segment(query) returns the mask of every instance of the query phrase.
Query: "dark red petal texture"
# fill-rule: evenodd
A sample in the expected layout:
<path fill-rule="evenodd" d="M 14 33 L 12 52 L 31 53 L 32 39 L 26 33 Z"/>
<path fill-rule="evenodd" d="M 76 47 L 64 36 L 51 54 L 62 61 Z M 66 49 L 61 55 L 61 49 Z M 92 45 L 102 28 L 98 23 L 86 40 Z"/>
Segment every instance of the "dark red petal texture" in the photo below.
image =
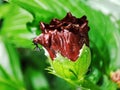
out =
<path fill-rule="evenodd" d="M 83 44 L 87 44 L 85 45 L 89 46 L 89 42 L 88 33 L 89 29 L 88 25 L 88 21 L 86 20 L 86 16 L 80 17 L 82 18 L 77 18 L 71 15 L 71 13 L 67 13 L 67 15 L 62 20 L 54 19 L 51 20 L 50 24 L 46 24 L 42 22 L 40 24 L 40 29 L 42 30 L 42 34 L 41 34 L 34 39 L 33 41 L 36 45 L 38 43 L 44 46 L 44 48 L 46 48 L 49 53 L 51 58 L 52 58 L 53 61 L 54 59 L 55 58 L 57 53 L 59 53 L 63 56 L 68 58 L 69 59 L 73 61 L 76 61 L 78 57 L 80 52 L 79 52 L 83 45 Z"/>

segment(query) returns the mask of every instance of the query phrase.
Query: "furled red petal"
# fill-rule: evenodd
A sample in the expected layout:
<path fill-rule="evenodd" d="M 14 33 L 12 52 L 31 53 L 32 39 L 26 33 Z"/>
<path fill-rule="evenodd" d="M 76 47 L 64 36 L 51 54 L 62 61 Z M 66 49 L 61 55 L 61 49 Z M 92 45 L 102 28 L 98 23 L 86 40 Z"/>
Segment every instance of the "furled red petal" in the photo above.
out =
<path fill-rule="evenodd" d="M 36 44 L 37 43 L 38 43 L 42 45 L 46 48 L 49 53 L 51 58 L 52 58 L 53 61 L 54 59 L 55 58 L 57 53 L 59 53 L 63 56 L 68 58 L 69 59 L 73 61 L 76 61 L 78 57 L 80 52 L 79 52 L 83 45 L 83 44 L 87 44 L 85 45 L 89 46 L 89 42 L 88 33 L 89 29 L 88 25 L 88 21 L 86 20 L 86 16 L 80 17 L 82 18 L 77 18 L 71 15 L 71 13 L 67 13 L 67 15 L 61 20 L 56 19 L 52 19 L 49 25 L 48 24 L 44 24 L 42 21 L 40 24 L 40 29 L 42 30 L 42 34 L 41 34 L 32 41 Z"/>

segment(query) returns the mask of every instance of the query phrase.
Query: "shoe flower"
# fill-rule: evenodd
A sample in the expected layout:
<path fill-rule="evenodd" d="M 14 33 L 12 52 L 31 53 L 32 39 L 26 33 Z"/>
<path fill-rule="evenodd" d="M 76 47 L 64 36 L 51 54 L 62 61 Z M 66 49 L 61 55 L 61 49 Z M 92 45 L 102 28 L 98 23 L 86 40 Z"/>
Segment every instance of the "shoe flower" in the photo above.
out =
<path fill-rule="evenodd" d="M 42 22 L 40 24 L 40 28 L 42 32 L 40 35 L 35 38 L 34 38 L 33 42 L 36 46 L 38 44 L 42 45 L 49 54 L 49 56 L 48 56 L 50 60 L 51 68 L 49 68 L 50 72 L 70 82 L 75 81 L 77 82 L 83 79 L 87 71 L 91 61 L 91 56 L 89 46 L 88 30 L 89 32 L 88 22 L 86 18 L 86 16 L 80 17 L 82 18 L 77 18 L 75 17 L 69 12 L 64 18 L 60 20 L 58 19 L 52 19 L 49 25 Z"/>
<path fill-rule="evenodd" d="M 120 69 L 116 70 L 118 71 L 112 72 L 110 74 L 111 80 L 117 84 L 119 89 L 120 87 Z"/>

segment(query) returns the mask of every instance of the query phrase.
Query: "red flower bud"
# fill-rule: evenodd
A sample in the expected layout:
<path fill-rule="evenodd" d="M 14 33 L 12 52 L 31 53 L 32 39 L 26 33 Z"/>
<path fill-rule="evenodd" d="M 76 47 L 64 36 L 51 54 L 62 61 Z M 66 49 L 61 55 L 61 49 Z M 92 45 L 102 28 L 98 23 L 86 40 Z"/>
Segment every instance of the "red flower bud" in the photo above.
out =
<path fill-rule="evenodd" d="M 34 39 L 33 41 L 36 45 L 38 43 L 44 46 L 44 47 L 49 53 L 49 54 L 53 61 L 56 56 L 58 52 L 59 53 L 63 56 L 68 58 L 69 59 L 73 61 L 76 61 L 79 56 L 80 50 L 82 48 L 83 44 L 87 44 L 85 45 L 89 46 L 88 29 L 89 31 L 88 22 L 86 19 L 86 16 L 80 17 L 82 18 L 77 18 L 71 15 L 71 13 L 67 13 L 66 17 L 61 20 L 56 19 L 52 19 L 50 23 L 51 24 L 46 24 L 42 22 L 40 24 L 40 29 L 42 30 L 42 34 L 41 34 Z"/>

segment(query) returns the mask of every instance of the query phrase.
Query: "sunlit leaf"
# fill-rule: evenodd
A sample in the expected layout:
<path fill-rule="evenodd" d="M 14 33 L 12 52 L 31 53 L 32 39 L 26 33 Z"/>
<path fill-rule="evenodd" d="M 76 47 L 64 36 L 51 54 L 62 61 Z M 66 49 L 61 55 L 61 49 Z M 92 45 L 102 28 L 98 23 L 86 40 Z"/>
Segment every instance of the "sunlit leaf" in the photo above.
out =
<path fill-rule="evenodd" d="M 27 29 L 26 24 L 26 23 L 31 21 L 32 20 L 32 16 L 26 11 L 15 5 L 9 5 L 9 11 L 5 14 L 4 15 L 2 18 L 3 18 L 3 24 L 2 26 L 0 35 L 1 35 L 5 38 L 9 40 L 9 42 L 11 42 L 15 44 L 16 46 L 21 47 L 28 47 L 28 48 L 32 46 L 32 42 L 31 44 L 32 39 L 36 36 L 33 34 Z"/>
<path fill-rule="evenodd" d="M 3 42 L 0 38 L 0 87 L 1 89 L 4 88 L 3 90 L 8 90 L 8 89 L 10 90 L 14 90 L 19 89 L 24 90 L 24 86 L 22 74 L 21 72 L 19 59 L 17 53 L 14 48 L 13 48 L 11 44 L 10 44 L 5 41 Z M 10 89 L 11 88 L 13 89 Z"/>
<path fill-rule="evenodd" d="M 47 80 L 43 74 L 38 70 L 36 70 L 30 67 L 29 66 L 26 70 L 25 75 L 26 80 L 25 78 L 26 82 L 26 83 L 28 90 L 32 89 L 33 90 L 49 90 L 49 86 Z"/>

